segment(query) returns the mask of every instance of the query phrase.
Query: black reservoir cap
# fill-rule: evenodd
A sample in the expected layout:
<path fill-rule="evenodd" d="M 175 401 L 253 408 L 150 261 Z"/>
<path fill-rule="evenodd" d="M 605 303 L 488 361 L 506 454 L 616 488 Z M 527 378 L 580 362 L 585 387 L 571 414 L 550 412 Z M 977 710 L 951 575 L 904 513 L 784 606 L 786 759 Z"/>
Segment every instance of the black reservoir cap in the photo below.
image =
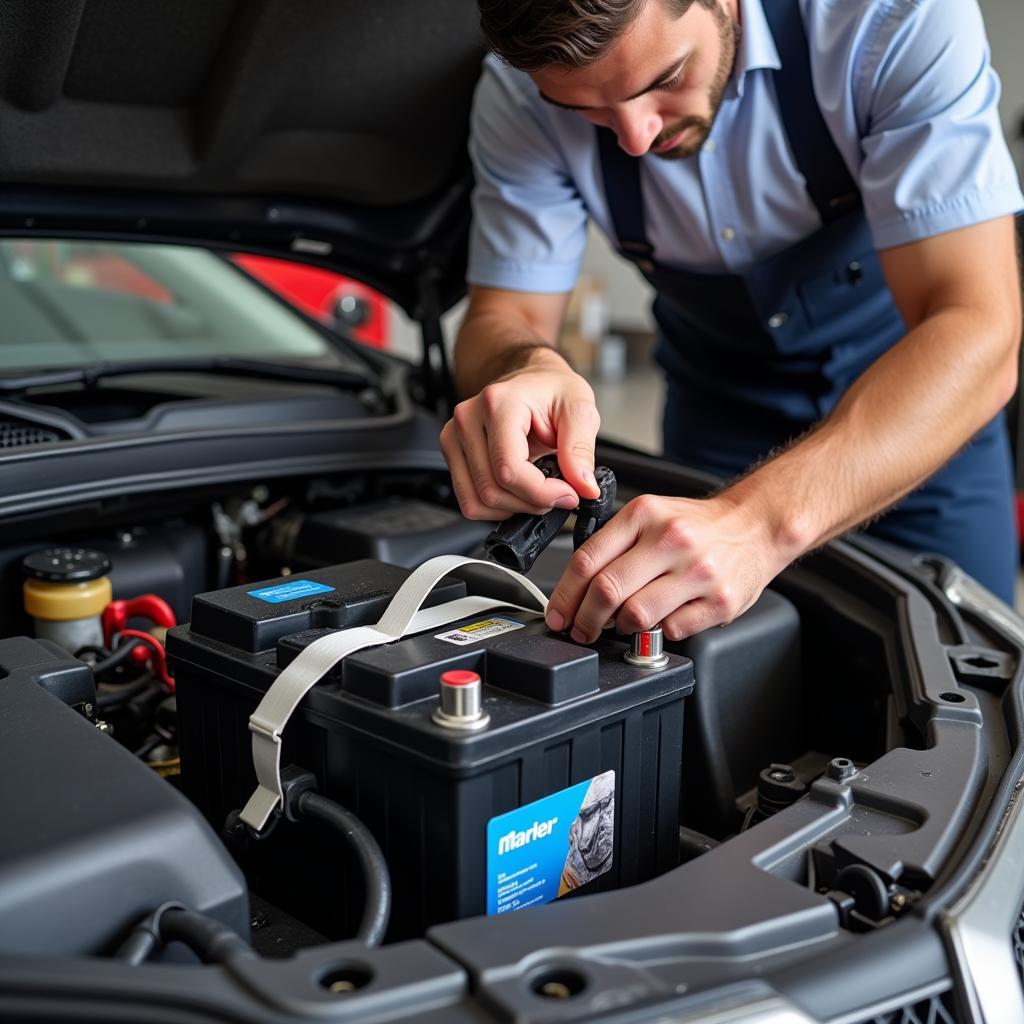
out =
<path fill-rule="evenodd" d="M 283 637 L 313 629 L 336 629 L 373 624 L 380 618 L 394 594 L 410 574 L 409 570 L 368 559 L 198 595 L 193 599 L 190 631 L 248 653 L 271 650 Z M 429 607 L 464 597 L 467 589 L 462 581 L 449 577 L 435 587 L 422 606 Z"/>
<path fill-rule="evenodd" d="M 96 550 L 77 547 L 52 547 L 31 553 L 22 560 L 22 568 L 27 577 L 55 583 L 76 583 L 94 580 L 108 574 L 111 569 L 111 563 L 105 554 Z"/>
<path fill-rule="evenodd" d="M 599 688 L 599 659 L 596 651 L 544 634 L 510 636 L 495 641 L 488 651 L 486 682 L 490 685 L 545 704 L 555 705 L 597 692 Z"/>

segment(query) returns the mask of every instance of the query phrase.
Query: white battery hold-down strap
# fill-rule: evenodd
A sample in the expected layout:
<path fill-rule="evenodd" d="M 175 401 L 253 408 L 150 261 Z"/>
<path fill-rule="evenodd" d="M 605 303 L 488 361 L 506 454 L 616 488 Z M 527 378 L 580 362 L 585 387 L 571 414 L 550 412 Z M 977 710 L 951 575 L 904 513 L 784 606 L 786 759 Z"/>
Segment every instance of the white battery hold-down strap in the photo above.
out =
<path fill-rule="evenodd" d="M 445 626 L 460 619 L 498 607 L 511 607 L 526 611 L 545 611 L 547 598 L 533 583 L 517 572 L 497 564 L 459 555 L 443 555 L 431 559 L 412 572 L 395 594 L 376 625 L 353 627 L 328 634 L 311 643 L 279 675 L 250 717 L 253 759 L 258 785 L 240 815 L 241 820 L 257 831 L 262 830 L 283 799 L 280 776 L 281 733 L 305 694 L 345 657 L 365 648 L 396 642 L 407 635 Z M 506 574 L 516 580 L 537 605 L 533 608 L 490 597 L 471 596 L 423 610 L 421 604 L 444 576 L 465 565 L 477 565 Z"/>

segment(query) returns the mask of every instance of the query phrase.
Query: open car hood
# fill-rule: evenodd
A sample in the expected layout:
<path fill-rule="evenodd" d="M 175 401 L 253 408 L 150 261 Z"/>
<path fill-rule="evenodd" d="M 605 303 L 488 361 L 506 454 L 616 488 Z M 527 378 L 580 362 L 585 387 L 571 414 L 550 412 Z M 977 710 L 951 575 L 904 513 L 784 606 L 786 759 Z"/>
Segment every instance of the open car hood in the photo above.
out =
<path fill-rule="evenodd" d="M 470 177 L 465 150 L 469 107 L 483 52 L 474 0 L 391 0 L 387 3 L 290 3 L 285 0 L 197 0 L 168 4 L 153 0 L 11 0 L 0 7 L 0 64 L 4 69 L 0 97 L 0 233 L 181 241 L 299 259 L 360 277 L 411 312 L 423 302 L 423 285 L 429 282 L 430 300 L 447 308 L 463 291 Z"/>

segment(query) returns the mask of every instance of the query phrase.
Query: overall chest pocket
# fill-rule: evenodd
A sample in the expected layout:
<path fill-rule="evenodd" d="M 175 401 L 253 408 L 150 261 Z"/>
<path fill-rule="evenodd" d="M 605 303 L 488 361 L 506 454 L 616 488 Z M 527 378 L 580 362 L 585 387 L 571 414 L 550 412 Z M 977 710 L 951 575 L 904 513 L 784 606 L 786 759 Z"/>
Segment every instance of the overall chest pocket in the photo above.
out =
<path fill-rule="evenodd" d="M 818 232 L 762 263 L 747 279 L 759 308 L 765 332 L 779 356 L 824 360 L 834 346 L 856 344 L 900 320 L 884 277 L 864 213 L 857 211 L 822 228 Z"/>
<path fill-rule="evenodd" d="M 874 325 L 879 317 L 894 311 L 893 301 L 885 281 L 877 251 L 869 250 L 861 254 L 835 263 L 827 269 L 808 275 L 797 285 L 796 293 L 808 325 L 813 332 L 826 335 L 830 342 L 853 337 Z"/>

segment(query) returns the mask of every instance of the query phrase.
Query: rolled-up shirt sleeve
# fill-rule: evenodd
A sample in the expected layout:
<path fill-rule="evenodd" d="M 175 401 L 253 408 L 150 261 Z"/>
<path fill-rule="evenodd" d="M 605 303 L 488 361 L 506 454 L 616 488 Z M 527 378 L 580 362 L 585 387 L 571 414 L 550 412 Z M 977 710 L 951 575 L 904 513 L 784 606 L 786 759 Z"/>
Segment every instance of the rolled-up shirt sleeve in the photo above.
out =
<path fill-rule="evenodd" d="M 470 284 L 527 292 L 554 293 L 571 291 L 576 282 L 586 242 L 587 210 L 572 181 L 550 128 L 526 101 L 513 74 L 503 73 L 492 56 L 487 58 L 473 103 L 470 151 L 475 176 L 468 276 Z"/>
<path fill-rule="evenodd" d="M 896 0 L 878 4 L 864 31 L 855 64 L 852 90 L 860 132 L 861 164 L 858 178 L 876 247 L 889 248 L 1020 211 L 1024 203 L 1016 171 L 1003 135 L 998 112 L 1000 81 L 992 66 L 982 18 L 975 0 Z"/>

